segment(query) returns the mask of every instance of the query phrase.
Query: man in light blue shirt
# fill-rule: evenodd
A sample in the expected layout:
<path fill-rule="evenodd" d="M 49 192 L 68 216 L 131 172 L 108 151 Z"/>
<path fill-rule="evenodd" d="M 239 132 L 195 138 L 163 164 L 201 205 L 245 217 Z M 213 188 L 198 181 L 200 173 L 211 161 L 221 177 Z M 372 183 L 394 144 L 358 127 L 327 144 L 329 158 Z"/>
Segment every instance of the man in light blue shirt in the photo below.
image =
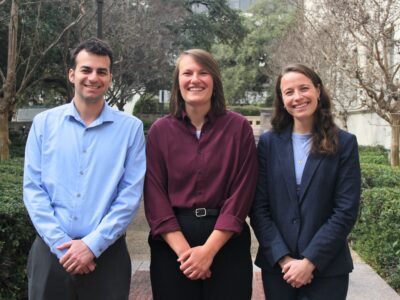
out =
<path fill-rule="evenodd" d="M 81 43 L 73 50 L 69 78 L 75 89 L 73 102 L 46 111 L 36 116 L 29 134 L 25 155 L 24 184 L 24 201 L 38 236 L 32 246 L 28 261 L 29 299 L 128 299 L 129 293 L 131 270 L 130 260 L 125 241 L 125 232 L 137 210 L 140 202 L 146 165 L 145 158 L 145 144 L 142 123 L 136 118 L 110 108 L 103 98 L 112 81 L 112 51 L 106 43 L 96 38 L 92 38 Z"/>

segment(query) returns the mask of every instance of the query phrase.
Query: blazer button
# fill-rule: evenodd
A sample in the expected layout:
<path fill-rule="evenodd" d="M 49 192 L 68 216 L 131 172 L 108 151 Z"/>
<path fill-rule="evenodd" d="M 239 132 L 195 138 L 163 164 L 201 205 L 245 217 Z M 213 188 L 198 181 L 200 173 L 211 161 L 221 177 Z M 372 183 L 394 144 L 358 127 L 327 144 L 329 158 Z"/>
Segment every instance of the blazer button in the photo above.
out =
<path fill-rule="evenodd" d="M 298 224 L 298 219 L 294 218 L 292 221 L 292 222 L 294 225 Z"/>

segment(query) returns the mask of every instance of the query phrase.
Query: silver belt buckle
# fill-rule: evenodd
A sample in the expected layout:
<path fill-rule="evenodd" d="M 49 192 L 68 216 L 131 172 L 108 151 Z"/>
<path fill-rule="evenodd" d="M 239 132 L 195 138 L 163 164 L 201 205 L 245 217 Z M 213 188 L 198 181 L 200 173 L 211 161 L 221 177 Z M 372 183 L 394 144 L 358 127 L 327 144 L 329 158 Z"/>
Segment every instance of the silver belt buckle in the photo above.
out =
<path fill-rule="evenodd" d="M 198 217 L 205 217 L 207 215 L 206 210 L 206 208 L 199 208 L 195 209 L 195 216 Z"/>

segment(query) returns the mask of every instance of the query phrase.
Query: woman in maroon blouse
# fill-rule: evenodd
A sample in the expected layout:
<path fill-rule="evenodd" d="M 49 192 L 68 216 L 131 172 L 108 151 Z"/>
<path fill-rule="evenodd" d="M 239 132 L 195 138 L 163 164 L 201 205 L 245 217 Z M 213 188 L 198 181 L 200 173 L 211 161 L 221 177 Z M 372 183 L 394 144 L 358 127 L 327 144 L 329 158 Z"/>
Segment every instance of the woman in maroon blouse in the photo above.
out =
<path fill-rule="evenodd" d="M 147 171 L 144 191 L 146 216 L 151 228 L 149 239 L 151 250 L 151 262 L 150 269 L 153 294 L 154 299 L 250 299 L 252 287 L 252 264 L 250 252 L 250 232 L 245 220 L 250 208 L 256 183 L 257 171 L 257 162 L 255 144 L 251 127 L 245 118 L 237 114 L 226 110 L 221 78 L 217 63 L 208 52 L 198 49 L 192 49 L 182 53 L 177 60 L 171 96 L 171 110 L 169 115 L 156 121 L 149 131 L 147 145 Z"/>

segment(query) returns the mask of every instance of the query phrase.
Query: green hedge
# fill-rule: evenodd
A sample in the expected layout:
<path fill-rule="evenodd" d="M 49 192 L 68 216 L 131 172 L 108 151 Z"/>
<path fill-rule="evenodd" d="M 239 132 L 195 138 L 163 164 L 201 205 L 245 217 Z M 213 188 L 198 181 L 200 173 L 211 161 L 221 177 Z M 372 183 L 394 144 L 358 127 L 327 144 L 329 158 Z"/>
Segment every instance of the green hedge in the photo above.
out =
<path fill-rule="evenodd" d="M 378 164 L 386 165 L 390 165 L 389 158 L 388 153 L 389 155 L 389 151 L 387 150 L 382 146 L 359 146 L 360 160 L 361 163 Z"/>
<path fill-rule="evenodd" d="M 23 204 L 22 195 L 23 158 L 14 158 L 0 163 L 0 189 L 2 192 L 0 195 L 0 299 L 25 299 L 27 288 L 26 272 L 25 272 L 28 253 L 34 237 L 35 233 Z"/>
<path fill-rule="evenodd" d="M 362 180 L 362 196 L 360 210 L 360 216 L 355 227 L 352 232 L 350 238 L 352 246 L 365 261 L 370 265 L 395 289 L 400 293 L 400 169 L 390 167 L 388 157 L 388 151 L 384 148 L 380 146 L 376 147 L 371 147 L 359 146 L 361 166 Z"/>
<path fill-rule="evenodd" d="M 364 190 L 362 196 L 360 215 L 359 219 L 351 235 L 352 246 L 365 260 L 369 264 L 395 289 L 400 293 L 400 188 L 385 188 L 375 188 Z"/>
<path fill-rule="evenodd" d="M 361 154 L 360 157 L 360 162 L 363 163 L 377 164 L 384 165 L 391 165 L 387 156 L 378 155 L 371 153 L 367 153 L 369 154 Z"/>
<path fill-rule="evenodd" d="M 24 156 L 25 145 L 27 137 L 27 133 L 21 134 L 23 133 L 17 132 L 10 132 L 10 138 L 11 142 L 10 147 L 10 155 L 13 159 L 18 157 L 23 158 Z"/>
<path fill-rule="evenodd" d="M 361 163 L 362 183 L 362 190 L 376 187 L 396 187 L 400 188 L 400 168 L 394 168 L 387 165 L 371 164 Z"/>
<path fill-rule="evenodd" d="M 244 105 L 242 106 L 229 106 L 228 109 L 235 112 L 239 113 L 245 116 L 260 116 L 260 107 L 252 105 Z"/>
<path fill-rule="evenodd" d="M 366 154 L 367 155 L 371 154 L 378 155 L 387 156 L 388 154 L 388 150 L 387 150 L 382 146 L 359 146 L 359 149 L 360 155 Z"/>

